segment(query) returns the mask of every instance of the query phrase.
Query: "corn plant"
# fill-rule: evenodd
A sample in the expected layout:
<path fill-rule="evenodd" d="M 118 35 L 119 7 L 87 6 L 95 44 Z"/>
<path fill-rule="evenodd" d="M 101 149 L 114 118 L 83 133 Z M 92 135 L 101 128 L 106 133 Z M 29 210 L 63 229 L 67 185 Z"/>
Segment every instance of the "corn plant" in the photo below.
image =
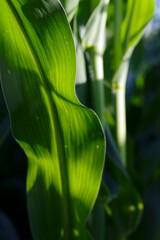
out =
<path fill-rule="evenodd" d="M 1 0 L 0 11 L 0 65 L 1 83 L 11 122 L 11 128 L 14 137 L 26 154 L 28 159 L 27 184 L 27 201 L 29 218 L 33 239 L 38 240 L 63 239 L 67 240 L 76 239 L 95 239 L 99 240 L 110 239 L 107 229 L 111 229 L 111 239 L 126 239 L 137 226 L 141 218 L 143 207 L 142 200 L 127 171 L 127 142 L 125 96 L 126 83 L 130 59 L 133 51 L 143 34 L 145 26 L 152 17 L 154 9 L 154 0 L 148 0 L 110 0 L 60 0 Z M 3 136 L 9 132 L 7 128 Z M 113 120 L 113 127 L 109 124 Z M 77 97 L 75 91 L 75 80 Z"/>

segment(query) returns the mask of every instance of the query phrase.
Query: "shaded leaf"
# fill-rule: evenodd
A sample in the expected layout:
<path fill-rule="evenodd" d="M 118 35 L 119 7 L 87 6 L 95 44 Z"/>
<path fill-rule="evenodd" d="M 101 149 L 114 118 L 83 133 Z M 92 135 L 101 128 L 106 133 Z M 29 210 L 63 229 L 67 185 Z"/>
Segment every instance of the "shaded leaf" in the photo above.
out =
<path fill-rule="evenodd" d="M 117 239 L 119 235 L 124 236 L 129 234 L 136 228 L 140 221 L 143 208 L 143 204 L 140 196 L 132 182 L 125 168 L 122 164 L 122 162 L 113 139 L 106 124 L 105 133 L 108 140 L 107 149 L 107 156 L 108 160 L 106 164 L 106 168 L 109 172 L 111 176 L 107 179 L 107 186 L 110 192 L 114 191 L 111 195 L 112 197 L 112 201 L 108 201 L 104 202 L 104 206 L 108 215 L 109 215 L 112 221 L 113 231 Z M 117 184 L 117 189 L 115 188 L 115 184 Z M 112 181 L 111 177 L 114 179 Z M 105 175 L 105 169 L 104 172 Z"/>
<path fill-rule="evenodd" d="M 115 236 L 124 236 L 130 234 L 136 228 L 139 223 L 142 214 L 143 206 L 141 198 L 133 184 L 130 178 L 123 174 L 123 172 L 118 169 L 116 165 L 112 165 L 112 162 L 109 168 L 116 180 L 119 186 L 119 190 L 117 198 L 114 198 L 110 204 L 109 202 L 109 206 L 111 210 L 111 216 L 114 232 L 115 230 Z"/>
<path fill-rule="evenodd" d="M 86 25 L 89 18 L 94 10 L 100 2 L 102 0 L 81 0 L 79 4 L 78 13 L 78 15 L 77 16 L 79 25 L 84 25 L 82 26 Z"/>
<path fill-rule="evenodd" d="M 10 121 L 8 116 L 7 115 L 1 123 L 0 121 L 0 146 L 5 139 L 8 134 L 9 134 L 10 130 Z"/>
<path fill-rule="evenodd" d="M 151 239 L 158 240 L 159 233 L 160 219 L 160 211 L 159 207 L 160 197 L 160 177 L 158 180 L 153 183 L 149 185 L 146 193 L 144 197 L 144 211 L 142 220 L 140 225 L 136 232 L 131 236 L 130 235 L 129 240 L 140 239 L 144 239 L 149 240 Z"/>

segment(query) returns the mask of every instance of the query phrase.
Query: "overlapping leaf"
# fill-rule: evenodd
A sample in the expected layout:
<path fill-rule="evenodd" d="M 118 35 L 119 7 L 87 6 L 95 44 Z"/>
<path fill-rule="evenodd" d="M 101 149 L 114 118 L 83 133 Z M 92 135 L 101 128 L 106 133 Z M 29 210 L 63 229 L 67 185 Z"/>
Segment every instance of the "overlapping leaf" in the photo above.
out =
<path fill-rule="evenodd" d="M 76 13 L 79 2 L 79 0 L 60 0 L 66 11 L 69 21 L 71 21 L 75 14 Z"/>
<path fill-rule="evenodd" d="M 109 12 L 110 18 L 108 30 L 109 34 L 112 32 L 110 39 L 110 43 L 107 54 L 110 59 L 106 59 L 110 62 L 110 67 L 114 74 L 118 69 L 126 53 L 127 53 L 127 59 L 131 56 L 132 50 L 136 45 L 142 36 L 145 27 L 153 15 L 155 5 L 154 0 L 144 0 L 140 1 L 136 0 L 130 0 L 126 1 L 121 1 L 121 10 L 117 7 L 120 5 L 117 5 L 119 1 L 111 1 Z M 130 48 L 130 54 L 127 52 Z M 114 26 L 114 31 L 113 29 Z M 117 12 L 116 11 L 117 8 Z"/>
<path fill-rule="evenodd" d="M 60 4 L 57 0 L 2 0 L 0 10 L 0 65 L 2 86 L 10 114 L 13 132 L 15 137 L 25 151 L 28 157 L 29 163 L 27 179 L 27 194 L 29 215 L 33 235 L 35 240 L 66 239 L 86 239 L 90 238 L 83 226 L 94 204 L 99 188 L 102 173 L 105 143 L 102 129 L 98 120 L 93 112 L 83 107 L 77 100 L 74 90 L 76 67 L 75 52 L 73 40 L 69 26 L 66 17 Z"/>
<path fill-rule="evenodd" d="M 105 29 L 107 17 L 107 6 L 109 2 L 109 0 L 102 0 L 93 12 L 86 26 L 86 30 L 85 35 L 83 40 L 83 44 L 84 48 L 94 47 L 96 50 L 97 51 L 102 54 L 104 52 L 105 46 Z"/>
<path fill-rule="evenodd" d="M 105 68 L 106 72 L 106 79 L 111 81 L 117 88 L 125 89 L 127 77 L 130 58 L 132 53 L 133 49 L 142 35 L 144 28 L 153 15 L 154 7 L 154 1 L 145 1 L 130 0 L 126 1 L 111 1 L 112 8 L 110 8 L 110 21 L 109 26 L 108 33 L 111 33 L 111 28 L 113 32 L 111 36 L 107 51 L 105 57 L 105 64 L 110 66 L 109 68 Z M 111 161 L 109 165 L 109 170 L 116 180 L 119 186 L 119 193 L 117 199 L 114 199 L 110 205 L 112 212 L 112 217 L 114 229 L 116 234 L 124 236 L 134 230 L 140 220 L 143 206 L 139 195 L 137 191 L 129 177 L 124 175 L 124 173 L 119 168 L 117 159 L 113 156 L 111 156 Z M 122 12 L 118 7 L 122 6 Z M 117 4 L 121 2 L 120 6 Z M 114 25 L 114 30 L 112 29 Z M 108 105 L 111 103 L 107 103 Z M 109 156 L 109 150 L 108 153 Z"/>
<path fill-rule="evenodd" d="M 78 15 L 78 17 L 77 15 L 79 25 L 83 25 L 85 26 L 91 15 L 96 7 L 97 7 L 101 0 L 81 0 L 79 4 Z"/>
<path fill-rule="evenodd" d="M 140 1 L 136 0 L 128 0 L 127 4 L 126 13 L 124 20 L 123 22 L 122 20 L 121 31 L 121 42 L 123 46 L 123 52 L 127 51 L 129 48 L 134 46 L 137 42 L 140 37 L 141 37 L 144 30 L 144 28 L 151 18 L 152 18 L 154 10 L 155 5 L 154 0 L 144 0 Z"/>

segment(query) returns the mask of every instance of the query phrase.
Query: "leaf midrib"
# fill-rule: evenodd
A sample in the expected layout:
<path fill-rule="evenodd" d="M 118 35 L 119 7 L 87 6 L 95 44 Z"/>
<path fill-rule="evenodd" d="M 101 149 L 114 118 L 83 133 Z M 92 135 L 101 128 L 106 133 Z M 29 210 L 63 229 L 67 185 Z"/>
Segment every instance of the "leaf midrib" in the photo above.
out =
<path fill-rule="evenodd" d="M 49 110 L 51 114 L 52 122 L 51 120 L 52 125 L 52 129 L 53 128 L 55 132 L 57 151 L 59 159 L 59 167 L 61 176 L 62 194 L 62 198 L 64 210 L 64 232 L 68 232 L 68 223 L 72 224 L 71 223 L 70 213 L 71 211 L 69 205 L 70 207 L 69 200 L 69 190 L 68 177 L 67 170 L 65 167 L 65 154 L 63 137 L 62 130 L 60 126 L 60 121 L 59 121 L 57 109 L 55 104 L 52 100 L 48 91 L 48 89 L 45 83 L 45 75 L 41 66 L 39 59 L 36 54 L 32 45 L 32 42 L 29 37 L 26 31 L 22 21 L 16 9 L 13 4 L 8 0 L 4 0 L 8 6 L 11 12 L 14 17 L 17 24 L 24 38 L 29 50 L 36 67 L 39 76 L 47 97 L 49 108 Z M 68 233 L 68 236 L 66 236 L 66 239 L 70 239 L 71 233 Z M 58 128 L 54 127 L 58 124 Z"/>

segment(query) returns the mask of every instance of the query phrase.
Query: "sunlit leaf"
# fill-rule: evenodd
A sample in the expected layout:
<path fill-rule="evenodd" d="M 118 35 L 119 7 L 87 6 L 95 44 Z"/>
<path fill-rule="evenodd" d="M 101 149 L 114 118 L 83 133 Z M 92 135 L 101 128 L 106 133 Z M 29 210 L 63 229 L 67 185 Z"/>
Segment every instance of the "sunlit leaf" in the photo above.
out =
<path fill-rule="evenodd" d="M 155 6 L 155 1 L 153 0 L 140 0 L 142 1 L 136 0 L 128 0 L 127 3 L 126 14 L 121 26 L 121 40 L 123 47 L 123 52 L 127 51 L 130 47 L 134 46 L 142 35 L 144 28 L 151 18 L 152 18 Z"/>
<path fill-rule="evenodd" d="M 80 104 L 77 99 L 74 90 L 76 70 L 76 60 L 73 40 L 67 19 L 61 6 L 57 0 L 35 0 L 31 1 L 27 0 L 1 0 L 0 17 L 0 66 L 3 90 L 10 114 L 13 134 L 26 153 L 29 161 L 27 180 L 27 196 L 29 215 L 32 232 L 35 240 L 54 239 L 90 239 L 84 227 L 85 221 L 90 213 L 96 198 L 99 189 L 103 165 L 105 144 L 104 137 L 100 123 L 94 113 Z"/>

